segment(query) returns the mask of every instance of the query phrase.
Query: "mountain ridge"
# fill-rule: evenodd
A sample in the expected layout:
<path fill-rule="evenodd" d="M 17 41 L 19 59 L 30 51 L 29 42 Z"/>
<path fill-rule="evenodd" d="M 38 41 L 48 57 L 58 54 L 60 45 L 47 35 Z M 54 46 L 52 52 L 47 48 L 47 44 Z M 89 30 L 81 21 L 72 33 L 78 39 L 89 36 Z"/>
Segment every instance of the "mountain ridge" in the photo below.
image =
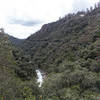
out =
<path fill-rule="evenodd" d="M 23 50 L 29 54 L 33 63 L 33 66 L 37 68 L 41 69 L 48 73 L 47 77 L 44 81 L 43 86 L 44 100 L 49 100 L 49 99 L 53 100 L 57 99 L 58 100 L 82 100 L 80 99 L 87 100 L 98 100 L 99 97 L 100 99 L 99 91 L 100 93 L 99 83 L 100 83 L 99 79 L 100 75 L 100 44 L 100 15 L 100 7 L 96 8 L 91 10 L 92 11 L 83 12 L 79 12 L 76 14 L 70 14 L 63 18 L 58 20 L 59 21 L 48 24 L 44 25 L 39 31 L 27 38 L 25 42 L 25 46 Z M 79 15 L 84 14 L 84 17 Z"/>

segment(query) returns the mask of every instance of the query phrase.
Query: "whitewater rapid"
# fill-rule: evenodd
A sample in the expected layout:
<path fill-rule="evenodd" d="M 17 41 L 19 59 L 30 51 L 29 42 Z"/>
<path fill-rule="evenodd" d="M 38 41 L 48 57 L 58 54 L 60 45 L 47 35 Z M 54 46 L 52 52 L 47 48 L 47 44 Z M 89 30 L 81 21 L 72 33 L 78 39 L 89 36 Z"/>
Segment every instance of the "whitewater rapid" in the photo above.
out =
<path fill-rule="evenodd" d="M 39 83 L 39 87 L 41 87 L 43 82 L 43 78 L 42 74 L 40 70 L 36 70 L 37 78 L 37 83 Z"/>

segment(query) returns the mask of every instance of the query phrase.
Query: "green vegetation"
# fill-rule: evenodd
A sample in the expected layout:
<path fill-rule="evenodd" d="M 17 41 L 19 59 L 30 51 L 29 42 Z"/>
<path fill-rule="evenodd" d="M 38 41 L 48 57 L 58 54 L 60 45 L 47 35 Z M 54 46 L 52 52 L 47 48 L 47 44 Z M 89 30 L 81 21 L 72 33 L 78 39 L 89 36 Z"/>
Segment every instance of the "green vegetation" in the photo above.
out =
<path fill-rule="evenodd" d="M 63 18 L 60 19 L 56 22 L 50 23 L 43 26 L 40 31 L 39 31 L 35 34 L 32 35 L 25 40 L 19 40 L 14 38 L 7 35 L 3 32 L 0 33 L 0 100 L 99 100 L 100 98 L 100 17 L 99 13 L 100 11 L 100 7 L 96 7 L 96 8 L 90 11 L 84 12 L 79 12 L 76 14 L 71 14 L 67 15 Z M 36 82 L 36 74 L 35 69 L 40 69 L 44 71 L 46 74 L 43 84 L 41 88 L 39 88 L 37 83 Z M 84 14 L 86 16 L 81 17 L 80 14 Z"/>
<path fill-rule="evenodd" d="M 32 79 L 33 80 L 27 81 L 22 81 L 21 77 L 19 76 L 15 73 L 18 65 L 17 60 L 15 60 L 15 58 L 13 54 L 14 51 L 18 51 L 18 49 L 13 46 L 10 42 L 9 40 L 9 36 L 3 33 L 0 33 L 0 100 L 33 100 L 34 97 L 35 99 L 37 95 L 38 97 L 39 92 L 38 87 L 35 81 L 36 81 L 34 75 Z"/>

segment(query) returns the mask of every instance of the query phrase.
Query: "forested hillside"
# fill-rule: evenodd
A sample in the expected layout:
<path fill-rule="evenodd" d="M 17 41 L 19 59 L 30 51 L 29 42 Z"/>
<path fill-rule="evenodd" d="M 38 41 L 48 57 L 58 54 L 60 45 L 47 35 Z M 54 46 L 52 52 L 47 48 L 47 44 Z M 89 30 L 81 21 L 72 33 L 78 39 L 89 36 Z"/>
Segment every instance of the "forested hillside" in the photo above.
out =
<path fill-rule="evenodd" d="M 25 40 L 19 40 L 9 36 L 4 33 L 0 32 L 0 75 L 0 82 L 0 96 L 0 100 L 99 100 L 100 98 L 100 7 L 98 6 L 97 6 L 93 9 L 88 10 L 85 12 L 79 12 L 75 14 L 69 14 L 55 22 L 43 25 L 43 27 L 37 32 L 29 37 Z M 36 70 L 39 69 L 46 73 L 46 75 L 43 82 L 42 87 L 38 87 L 38 85 L 36 82 Z"/>
<path fill-rule="evenodd" d="M 79 12 L 76 14 L 70 14 L 60 19 L 56 22 L 44 25 L 41 29 L 41 30 L 31 36 L 27 39 L 25 44 L 24 51 L 30 54 L 33 65 L 34 66 L 43 70 L 48 74 L 45 80 L 44 81 L 43 87 L 44 93 L 44 100 L 95 100 L 99 100 L 100 96 L 100 8 L 98 7 L 85 12 Z"/>
<path fill-rule="evenodd" d="M 21 52 L 21 50 L 12 45 L 9 38 L 11 36 L 9 36 L 4 33 L 0 32 L 0 100 L 33 100 L 37 97 L 35 96 L 36 94 L 38 97 L 39 91 L 37 95 L 37 93 L 38 89 L 38 88 L 35 81 L 36 81 L 34 75 L 33 77 L 30 81 L 26 81 L 24 80 L 23 82 L 22 78 L 19 77 L 16 73 L 17 68 L 18 64 L 16 60 L 15 61 L 14 52 Z M 21 55 L 20 56 L 21 58 Z"/>

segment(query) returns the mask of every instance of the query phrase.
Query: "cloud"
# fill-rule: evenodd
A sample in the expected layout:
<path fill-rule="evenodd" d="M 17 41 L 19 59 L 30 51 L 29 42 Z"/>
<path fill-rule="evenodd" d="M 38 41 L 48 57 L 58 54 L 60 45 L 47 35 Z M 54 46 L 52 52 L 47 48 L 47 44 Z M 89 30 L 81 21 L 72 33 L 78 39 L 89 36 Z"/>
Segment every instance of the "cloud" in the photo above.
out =
<path fill-rule="evenodd" d="M 29 20 L 17 19 L 11 19 L 9 22 L 9 24 L 19 24 L 20 25 L 29 27 L 37 25 L 42 23 L 42 21 L 33 20 Z"/>

